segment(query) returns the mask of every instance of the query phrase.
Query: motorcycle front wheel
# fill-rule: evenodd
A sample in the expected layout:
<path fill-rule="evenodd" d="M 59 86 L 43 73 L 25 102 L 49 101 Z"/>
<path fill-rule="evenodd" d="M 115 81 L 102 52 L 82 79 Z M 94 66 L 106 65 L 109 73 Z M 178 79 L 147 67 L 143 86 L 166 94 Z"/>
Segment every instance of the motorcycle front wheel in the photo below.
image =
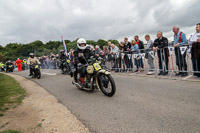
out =
<path fill-rule="evenodd" d="M 111 97 L 115 94 L 116 90 L 116 86 L 114 81 L 111 75 L 110 74 L 108 75 L 102 74 L 99 76 L 99 80 L 97 81 L 99 81 L 99 85 L 100 89 L 104 95 L 105 95 L 109 97 Z"/>
<path fill-rule="evenodd" d="M 39 80 L 41 77 L 41 72 L 39 71 L 38 70 L 36 76 Z"/>

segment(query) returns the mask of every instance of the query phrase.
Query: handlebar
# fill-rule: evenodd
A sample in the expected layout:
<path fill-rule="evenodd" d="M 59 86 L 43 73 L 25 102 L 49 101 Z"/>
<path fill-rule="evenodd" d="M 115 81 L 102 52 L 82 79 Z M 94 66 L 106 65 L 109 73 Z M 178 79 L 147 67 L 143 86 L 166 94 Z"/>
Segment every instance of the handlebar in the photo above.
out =
<path fill-rule="evenodd" d="M 96 58 L 91 58 L 93 59 L 88 59 L 88 63 L 79 67 L 79 69 L 93 64 L 95 61 L 96 63 L 97 58 L 96 60 Z M 102 59 L 98 59 L 99 60 L 104 60 Z"/>

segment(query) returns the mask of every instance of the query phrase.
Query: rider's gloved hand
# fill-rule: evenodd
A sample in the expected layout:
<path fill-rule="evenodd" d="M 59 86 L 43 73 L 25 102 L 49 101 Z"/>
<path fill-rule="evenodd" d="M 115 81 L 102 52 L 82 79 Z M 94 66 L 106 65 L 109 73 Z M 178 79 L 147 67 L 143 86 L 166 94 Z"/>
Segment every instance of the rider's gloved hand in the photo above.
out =
<path fill-rule="evenodd" d="M 82 63 L 78 63 L 77 66 L 80 67 L 82 66 Z"/>
<path fill-rule="evenodd" d="M 100 57 L 98 57 L 98 60 L 102 60 L 102 58 Z"/>

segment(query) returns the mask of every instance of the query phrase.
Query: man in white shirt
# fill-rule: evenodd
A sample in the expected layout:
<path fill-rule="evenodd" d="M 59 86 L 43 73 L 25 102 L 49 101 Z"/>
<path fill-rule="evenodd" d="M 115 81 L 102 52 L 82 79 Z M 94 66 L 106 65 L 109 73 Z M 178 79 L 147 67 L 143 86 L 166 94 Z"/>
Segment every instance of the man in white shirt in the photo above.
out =
<path fill-rule="evenodd" d="M 112 44 L 111 45 L 111 53 L 115 58 L 114 62 L 114 66 L 115 72 L 119 72 L 119 67 L 117 66 L 119 66 L 118 62 L 119 56 L 119 49 L 116 45 Z"/>
<path fill-rule="evenodd" d="M 193 34 L 189 40 L 189 44 L 192 44 L 191 53 L 191 55 L 193 67 L 194 74 L 193 75 L 199 78 L 200 78 L 200 72 L 199 74 L 200 70 L 200 23 L 199 23 L 197 24 L 196 25 L 196 33 L 194 35 Z"/>

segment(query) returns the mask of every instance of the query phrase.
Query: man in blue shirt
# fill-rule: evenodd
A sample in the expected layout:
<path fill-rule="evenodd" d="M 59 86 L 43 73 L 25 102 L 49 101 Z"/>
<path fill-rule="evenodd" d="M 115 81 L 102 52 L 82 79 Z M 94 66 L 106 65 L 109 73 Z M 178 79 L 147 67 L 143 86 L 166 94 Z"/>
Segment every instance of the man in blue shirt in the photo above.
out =
<path fill-rule="evenodd" d="M 187 71 L 186 56 L 186 50 L 184 54 L 181 54 L 180 47 L 187 43 L 187 41 L 185 33 L 181 32 L 179 28 L 179 26 L 173 26 L 174 38 L 174 43 L 176 60 L 176 64 L 178 67 L 179 71 L 180 72 L 175 75 L 177 76 L 181 76 L 183 77 L 188 75 Z"/>

